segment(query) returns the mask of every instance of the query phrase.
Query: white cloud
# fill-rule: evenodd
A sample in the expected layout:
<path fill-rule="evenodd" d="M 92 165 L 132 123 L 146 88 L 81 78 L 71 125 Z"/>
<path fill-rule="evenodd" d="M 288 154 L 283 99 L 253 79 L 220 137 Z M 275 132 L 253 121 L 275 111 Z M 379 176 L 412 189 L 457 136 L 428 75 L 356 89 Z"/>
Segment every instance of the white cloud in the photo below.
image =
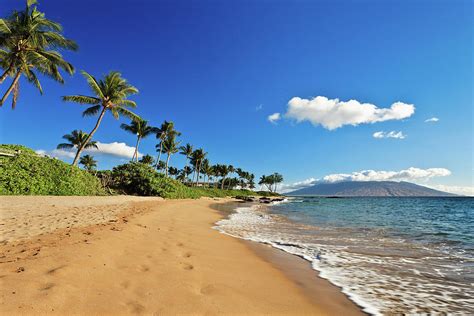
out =
<path fill-rule="evenodd" d="M 135 150 L 135 147 L 128 146 L 127 144 L 120 142 L 105 143 L 97 142 L 98 148 L 89 148 L 84 150 L 85 153 L 96 154 L 101 154 L 127 158 L 131 159 Z M 49 151 L 40 149 L 35 152 L 42 155 L 47 155 L 51 157 L 62 158 L 75 158 L 76 148 L 68 150 L 56 149 Z M 143 153 L 138 153 L 139 157 L 143 157 Z"/>
<path fill-rule="evenodd" d="M 399 132 L 393 131 L 388 132 L 380 131 L 379 132 L 375 132 L 373 135 L 374 138 L 382 139 L 383 138 L 389 138 L 402 139 L 406 138 L 406 134 L 405 136 L 400 130 Z"/>
<path fill-rule="evenodd" d="M 35 151 L 38 154 L 44 156 L 48 156 L 58 158 L 74 158 L 75 156 L 75 152 L 68 150 L 59 149 L 55 149 L 50 151 L 40 149 Z"/>
<path fill-rule="evenodd" d="M 474 186 L 458 186 L 438 185 L 431 185 L 427 186 L 434 189 L 442 191 L 455 194 L 467 196 L 474 196 Z"/>
<path fill-rule="evenodd" d="M 115 156 L 120 157 L 128 158 L 132 158 L 133 155 L 135 150 L 135 147 L 128 146 L 128 145 L 122 142 L 118 142 L 106 143 L 97 142 L 97 145 L 98 149 L 92 148 L 87 149 L 84 151 L 92 153 L 98 153 Z M 139 157 L 143 156 L 143 154 L 139 153 Z"/>
<path fill-rule="evenodd" d="M 317 183 L 318 181 L 319 180 L 314 178 L 310 178 L 305 180 L 289 184 L 285 184 L 280 185 L 279 190 L 281 192 L 289 192 L 307 187 L 311 186 Z"/>
<path fill-rule="evenodd" d="M 442 168 L 433 168 L 423 169 L 412 167 L 405 170 L 397 171 L 384 171 L 366 170 L 350 173 L 352 174 L 331 174 L 322 178 L 323 181 L 328 182 L 351 181 L 403 181 L 426 180 L 435 177 L 449 176 L 451 173 L 448 169 Z"/>
<path fill-rule="evenodd" d="M 396 102 L 392 104 L 390 108 L 379 108 L 375 105 L 368 103 L 361 103 L 356 100 L 350 100 L 346 102 L 335 99 L 329 99 L 323 96 L 318 96 L 312 99 L 304 99 L 297 97 L 293 97 L 288 103 L 288 107 L 285 116 L 289 118 L 294 119 L 298 122 L 308 121 L 315 125 L 322 125 L 325 129 L 333 130 L 346 125 L 350 125 L 355 126 L 361 124 L 380 122 L 390 120 L 399 120 L 407 118 L 414 114 L 415 108 L 413 104 L 408 104 L 401 102 Z"/>
<path fill-rule="evenodd" d="M 426 119 L 425 122 L 438 122 L 439 120 L 439 118 L 435 117 L 431 117 L 433 118 Z"/>
<path fill-rule="evenodd" d="M 267 117 L 268 121 L 272 123 L 276 123 L 277 121 L 281 119 L 281 114 L 279 113 L 276 113 L 272 114 Z"/>

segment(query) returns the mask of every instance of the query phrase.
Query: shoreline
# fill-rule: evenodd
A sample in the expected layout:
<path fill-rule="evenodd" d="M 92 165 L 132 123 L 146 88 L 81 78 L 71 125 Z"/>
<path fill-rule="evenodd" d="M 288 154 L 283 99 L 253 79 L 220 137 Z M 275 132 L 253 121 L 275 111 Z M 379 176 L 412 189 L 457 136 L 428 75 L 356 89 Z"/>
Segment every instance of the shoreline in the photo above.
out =
<path fill-rule="evenodd" d="M 224 204 L 231 199 L 165 200 L 150 198 L 134 201 L 134 197 L 1 197 L 0 213 L 5 221 L 9 209 L 16 209 L 13 218 L 4 222 L 9 224 L 2 230 L 30 230 L 45 222 L 32 221 L 27 228 L 14 221 L 18 218 L 27 218 L 33 214 L 40 215 L 48 214 L 59 222 L 66 217 L 85 223 L 84 214 L 95 214 L 103 209 L 120 209 L 115 219 L 86 226 L 55 229 L 53 224 L 50 228 L 54 231 L 16 241 L 3 242 L 0 246 L 0 302 L 1 310 L 10 314 L 38 313 L 47 314 L 110 314 L 114 313 L 129 314 L 227 314 L 231 313 L 252 314 L 297 314 L 330 315 L 338 312 L 327 304 L 319 303 L 310 297 L 302 287 L 270 262 L 258 256 L 248 245 L 233 237 L 225 236 L 210 227 L 223 216 L 210 206 L 217 203 Z M 356 305 L 342 308 L 346 311 L 360 313 Z M 91 203 L 99 204 L 86 212 Z M 329 293 L 326 300 L 336 302 Z"/>
<path fill-rule="evenodd" d="M 336 314 L 353 315 L 369 315 L 358 305 L 343 293 L 342 289 L 331 283 L 330 281 L 319 276 L 319 271 L 313 269 L 310 262 L 299 256 L 284 251 L 267 244 L 231 236 L 244 244 L 255 253 L 258 257 L 274 266 L 283 272 L 287 278 L 291 280 L 300 287 L 307 296 L 317 304 L 333 310 Z M 237 207 L 243 207 L 255 205 L 255 202 L 249 202 L 232 201 L 225 203 L 211 206 L 221 213 L 223 218 L 234 212 Z M 268 205 L 260 205 L 265 208 Z"/>

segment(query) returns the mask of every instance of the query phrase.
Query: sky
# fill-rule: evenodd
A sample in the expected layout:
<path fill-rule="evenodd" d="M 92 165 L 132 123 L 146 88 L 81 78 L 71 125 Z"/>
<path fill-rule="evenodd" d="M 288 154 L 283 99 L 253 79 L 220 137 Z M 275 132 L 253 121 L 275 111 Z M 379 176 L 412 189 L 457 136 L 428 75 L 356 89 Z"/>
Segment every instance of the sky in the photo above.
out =
<path fill-rule="evenodd" d="M 90 132 L 96 118 L 80 116 L 85 106 L 60 101 L 63 95 L 91 93 L 79 70 L 85 70 L 99 78 L 111 70 L 120 71 L 141 93 L 131 98 L 139 104 L 135 112 L 156 126 L 170 119 L 182 134 L 180 141 L 204 148 L 211 162 L 231 164 L 259 175 L 280 172 L 284 177 L 283 191 L 324 181 L 357 180 L 406 180 L 453 192 L 473 194 L 473 3 L 464 0 L 444 1 L 206 1 L 104 0 L 100 1 L 40 0 L 38 8 L 49 18 L 62 23 L 66 36 L 79 44 L 79 52 L 64 52 L 65 58 L 78 69 L 72 77 L 66 76 L 64 86 L 42 77 L 44 92 L 42 96 L 28 83 L 22 80 L 20 98 L 16 109 L 12 110 L 8 101 L 0 110 L 0 143 L 21 144 L 71 162 L 70 154 L 54 151 L 62 136 L 77 128 Z M 136 138 L 118 127 L 128 119 L 116 120 L 109 114 L 94 137 L 101 145 L 99 152 L 91 153 L 99 160 L 99 170 L 129 161 Z M 142 140 L 140 153 L 156 155 L 154 136 Z M 22 7 L 22 1 L 2 0 L 0 15 Z M 182 167 L 184 160 L 181 155 L 171 157 L 171 165 Z"/>

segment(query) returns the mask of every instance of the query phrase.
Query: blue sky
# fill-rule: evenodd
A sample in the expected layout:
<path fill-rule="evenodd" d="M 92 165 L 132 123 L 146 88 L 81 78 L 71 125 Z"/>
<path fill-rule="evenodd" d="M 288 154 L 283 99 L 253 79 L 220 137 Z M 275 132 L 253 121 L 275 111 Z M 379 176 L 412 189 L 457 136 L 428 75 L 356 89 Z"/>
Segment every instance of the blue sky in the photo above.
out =
<path fill-rule="evenodd" d="M 211 162 L 233 164 L 260 175 L 277 171 L 283 174 L 287 184 L 312 178 L 319 179 L 331 174 L 348 174 L 363 170 L 390 171 L 397 172 L 411 168 L 445 168 L 451 175 L 407 179 L 430 185 L 473 186 L 473 26 L 472 1 L 144 1 L 74 1 L 40 0 L 39 9 L 64 26 L 66 36 L 77 41 L 80 47 L 79 52 L 64 54 L 77 70 L 83 69 L 97 76 L 116 69 L 141 91 L 134 99 L 139 105 L 136 112 L 156 126 L 164 120 L 173 120 L 183 135 L 181 141 L 201 146 L 208 152 Z M 91 130 L 96 119 L 81 117 L 82 105 L 60 102 L 61 95 L 89 93 L 85 80 L 78 73 L 67 78 L 64 87 L 47 79 L 42 80 L 45 93 L 42 97 L 29 83 L 22 82 L 20 102 L 13 112 L 7 104 L 0 109 L 0 142 L 24 144 L 35 149 L 50 151 L 61 141 L 61 136 L 75 129 Z M 372 104 L 379 108 L 389 108 L 395 102 L 414 105 L 414 113 L 404 118 L 342 126 L 332 130 L 305 120 L 298 122 L 287 111 L 292 97 L 310 100 L 317 96 Z M 123 142 L 132 147 L 136 139 L 120 129 L 120 121 L 107 117 L 94 138 L 102 143 Z M 101 170 L 120 163 L 128 158 L 102 154 L 97 156 Z M 141 152 L 154 154 L 155 139 L 151 137 L 142 142 Z M 21 7 L 18 0 L 2 0 L 2 13 Z M 402 132 L 405 138 L 374 138 L 374 132 Z M 280 112 L 281 119 L 271 124 L 267 117 Z M 182 166 L 183 158 L 172 157 L 172 164 Z M 431 117 L 439 118 L 438 122 L 424 122 Z"/>

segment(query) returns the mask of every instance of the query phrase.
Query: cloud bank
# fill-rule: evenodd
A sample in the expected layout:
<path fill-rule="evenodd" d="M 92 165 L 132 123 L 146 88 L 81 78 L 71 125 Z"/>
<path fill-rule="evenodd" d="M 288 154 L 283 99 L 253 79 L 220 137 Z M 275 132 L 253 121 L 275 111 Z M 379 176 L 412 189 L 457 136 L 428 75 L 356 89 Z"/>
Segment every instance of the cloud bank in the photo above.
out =
<path fill-rule="evenodd" d="M 373 135 L 374 138 L 380 139 L 387 138 L 404 139 L 406 138 L 406 134 L 405 136 L 400 130 L 399 132 L 393 131 L 388 132 L 380 131 L 379 132 L 375 132 Z"/>
<path fill-rule="evenodd" d="M 279 120 L 281 119 L 281 114 L 279 113 L 276 113 L 269 115 L 267 118 L 270 123 L 275 123 Z"/>
<path fill-rule="evenodd" d="M 384 171 L 366 170 L 355 172 L 348 174 L 331 174 L 322 178 L 323 181 L 328 182 L 353 181 L 401 181 L 426 180 L 435 177 L 442 177 L 451 175 L 450 170 L 443 168 L 433 168 L 423 169 L 412 167 L 405 170 L 397 171 Z"/>
<path fill-rule="evenodd" d="M 117 142 L 107 143 L 97 142 L 98 148 L 90 148 L 83 151 L 84 153 L 97 154 L 111 155 L 112 156 L 132 159 L 135 148 L 130 146 L 122 142 Z M 47 155 L 51 157 L 60 158 L 74 158 L 76 151 L 75 149 L 69 150 L 56 149 L 49 151 L 40 149 L 35 152 L 41 155 Z M 143 154 L 139 153 L 139 157 L 143 156 Z"/>
<path fill-rule="evenodd" d="M 435 117 L 431 117 L 433 118 L 430 118 L 424 121 L 425 122 L 427 123 L 432 122 L 438 122 L 439 120 L 439 118 Z"/>
<path fill-rule="evenodd" d="M 360 124 L 364 124 L 373 123 L 391 120 L 399 120 L 407 118 L 414 114 L 415 109 L 414 105 L 401 102 L 396 102 L 392 104 L 390 108 L 380 108 L 375 105 L 368 103 L 362 103 L 356 100 L 342 101 L 338 99 L 332 99 L 322 96 L 318 96 L 312 99 L 305 99 L 298 97 L 293 97 L 288 103 L 287 111 L 284 115 L 285 117 L 296 120 L 298 122 L 308 121 L 316 126 L 320 125 L 329 130 L 333 130 L 346 125 L 356 126 Z"/>
<path fill-rule="evenodd" d="M 459 186 L 439 185 L 431 185 L 427 186 L 434 189 L 442 191 L 455 194 L 467 196 L 474 196 L 474 186 Z"/>

